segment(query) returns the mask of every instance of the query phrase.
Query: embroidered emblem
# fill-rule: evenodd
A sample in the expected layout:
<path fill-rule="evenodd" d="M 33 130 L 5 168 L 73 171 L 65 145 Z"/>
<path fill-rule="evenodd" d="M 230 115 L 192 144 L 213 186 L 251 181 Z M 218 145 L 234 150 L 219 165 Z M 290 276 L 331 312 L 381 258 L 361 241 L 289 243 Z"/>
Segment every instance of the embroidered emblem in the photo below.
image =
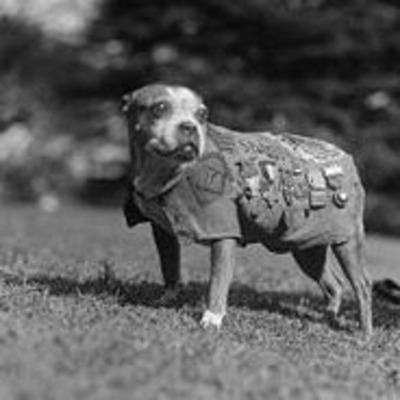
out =
<path fill-rule="evenodd" d="M 236 163 L 236 164 L 238 168 L 240 176 L 243 179 L 251 178 L 252 177 L 259 174 L 259 172 L 256 166 L 255 165 L 255 160 L 251 159 L 245 159 L 243 160 Z"/>
<path fill-rule="evenodd" d="M 260 172 L 255 163 L 256 160 L 252 159 L 246 159 L 236 163 L 238 169 L 242 187 L 244 195 L 249 199 L 253 197 L 257 197 L 260 195 L 260 191 L 261 179 Z"/>
<path fill-rule="evenodd" d="M 267 184 L 267 185 L 271 185 L 275 182 L 277 175 L 277 170 L 275 165 L 268 161 L 260 161 L 259 163 L 259 167 L 262 174 Z"/>
<path fill-rule="evenodd" d="M 259 154 L 274 156 L 274 152 L 272 148 L 272 144 L 270 138 L 268 137 L 259 136 L 257 139 L 251 138 L 243 138 L 238 140 L 238 143 L 244 153 L 255 155 L 261 155 Z"/>
<path fill-rule="evenodd" d="M 322 173 L 319 169 L 313 169 L 308 171 L 307 175 L 307 179 L 311 189 L 316 190 L 325 190 L 326 188 L 326 182 L 324 177 Z"/>
<path fill-rule="evenodd" d="M 291 171 L 287 169 L 284 169 L 280 171 L 280 179 L 281 177 L 280 183 L 283 196 L 285 201 L 288 206 L 291 206 L 293 203 L 293 195 L 294 183 L 293 176 Z"/>
<path fill-rule="evenodd" d="M 310 192 L 309 196 L 310 202 L 310 208 L 321 208 L 326 206 L 327 202 L 327 190 L 326 182 L 321 170 L 317 169 L 313 169 L 307 172 L 307 180 L 309 184 L 310 188 Z"/>
<path fill-rule="evenodd" d="M 294 153 L 299 157 L 304 160 L 318 162 L 324 162 L 330 159 L 336 158 L 342 156 L 344 153 L 331 143 L 324 142 L 320 140 L 314 138 L 299 136 L 291 134 L 284 134 L 279 136 L 280 142 L 293 153 Z"/>
<path fill-rule="evenodd" d="M 327 195 L 326 191 L 322 190 L 314 190 L 310 191 L 310 207 L 314 209 L 321 208 L 325 207 L 327 203 Z"/>
<path fill-rule="evenodd" d="M 297 168 L 293 170 L 293 180 L 294 184 L 293 191 L 293 196 L 297 199 L 303 199 L 307 197 L 308 195 L 308 190 L 309 192 L 308 186 L 305 175 L 302 169 L 301 168 Z"/>
<path fill-rule="evenodd" d="M 190 171 L 188 179 L 192 187 L 198 201 L 203 204 L 210 203 L 220 196 L 221 196 L 225 189 L 227 180 L 229 176 L 226 164 L 221 154 L 217 153 L 208 154 Z"/>
<path fill-rule="evenodd" d="M 259 175 L 255 175 L 246 179 L 246 185 L 244 190 L 247 197 L 259 197 L 260 195 L 260 186 L 261 180 Z"/>

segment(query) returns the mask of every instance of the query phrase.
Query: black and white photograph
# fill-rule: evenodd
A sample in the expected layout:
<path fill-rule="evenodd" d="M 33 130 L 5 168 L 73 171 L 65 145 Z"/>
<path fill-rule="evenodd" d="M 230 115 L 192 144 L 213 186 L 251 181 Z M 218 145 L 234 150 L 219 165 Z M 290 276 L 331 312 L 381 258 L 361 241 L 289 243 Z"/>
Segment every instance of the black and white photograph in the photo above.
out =
<path fill-rule="evenodd" d="M 202 0 L 0 0 L 0 400 L 390 400 L 400 399 L 400 2 L 393 0 Z"/>

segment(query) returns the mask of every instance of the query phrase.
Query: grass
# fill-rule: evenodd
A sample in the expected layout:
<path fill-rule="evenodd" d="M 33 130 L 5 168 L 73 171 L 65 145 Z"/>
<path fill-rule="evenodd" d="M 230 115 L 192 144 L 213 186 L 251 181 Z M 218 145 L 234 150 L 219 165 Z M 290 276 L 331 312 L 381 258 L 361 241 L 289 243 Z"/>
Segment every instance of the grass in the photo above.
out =
<path fill-rule="evenodd" d="M 316 285 L 303 276 L 288 256 L 273 256 L 257 246 L 239 251 L 235 280 L 230 295 L 230 309 L 221 332 L 204 331 L 198 326 L 208 274 L 208 250 L 195 246 L 185 247 L 183 251 L 185 286 L 180 298 L 170 307 L 157 307 L 157 300 L 162 292 L 161 279 L 154 247 L 147 226 L 128 232 L 119 212 L 67 206 L 54 215 L 40 213 L 36 208 L 3 206 L 0 211 L 0 400 L 162 399 L 400 399 L 400 310 L 374 299 L 374 335 L 370 343 L 362 343 L 356 329 L 354 304 L 350 296 L 346 299 L 340 329 L 332 331 L 324 319 L 322 298 Z M 400 279 L 400 241 L 371 237 L 368 241 L 368 262 L 371 275 L 375 278 L 391 276 Z"/>

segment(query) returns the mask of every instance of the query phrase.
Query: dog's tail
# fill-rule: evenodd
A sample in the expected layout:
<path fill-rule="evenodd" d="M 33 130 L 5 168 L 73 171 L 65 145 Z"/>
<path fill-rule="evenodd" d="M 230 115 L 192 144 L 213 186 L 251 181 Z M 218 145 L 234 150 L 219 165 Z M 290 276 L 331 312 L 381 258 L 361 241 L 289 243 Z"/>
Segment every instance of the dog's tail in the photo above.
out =
<path fill-rule="evenodd" d="M 373 284 L 373 292 L 382 299 L 393 304 L 400 305 L 400 284 L 395 281 L 391 279 L 382 279 L 384 280 L 375 281 Z"/>

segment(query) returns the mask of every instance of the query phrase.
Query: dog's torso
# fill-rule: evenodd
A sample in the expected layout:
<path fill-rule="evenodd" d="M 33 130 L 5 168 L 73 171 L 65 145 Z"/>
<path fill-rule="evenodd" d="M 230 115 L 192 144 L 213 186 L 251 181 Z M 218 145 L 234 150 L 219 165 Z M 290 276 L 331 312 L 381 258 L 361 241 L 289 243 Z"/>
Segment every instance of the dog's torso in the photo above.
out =
<path fill-rule="evenodd" d="M 357 217 L 363 209 L 364 193 L 352 158 L 332 144 L 310 138 L 287 134 L 275 135 L 268 133 L 240 133 L 210 124 L 208 128 L 205 153 L 195 164 L 179 175 L 170 178 L 176 182 L 168 191 L 148 200 L 136 193 L 133 200 L 146 218 L 181 237 L 186 237 L 196 242 L 205 243 L 222 238 L 236 238 L 243 244 L 261 242 L 271 250 L 277 252 L 289 251 L 292 247 L 304 248 L 344 242 L 352 235 Z"/>

